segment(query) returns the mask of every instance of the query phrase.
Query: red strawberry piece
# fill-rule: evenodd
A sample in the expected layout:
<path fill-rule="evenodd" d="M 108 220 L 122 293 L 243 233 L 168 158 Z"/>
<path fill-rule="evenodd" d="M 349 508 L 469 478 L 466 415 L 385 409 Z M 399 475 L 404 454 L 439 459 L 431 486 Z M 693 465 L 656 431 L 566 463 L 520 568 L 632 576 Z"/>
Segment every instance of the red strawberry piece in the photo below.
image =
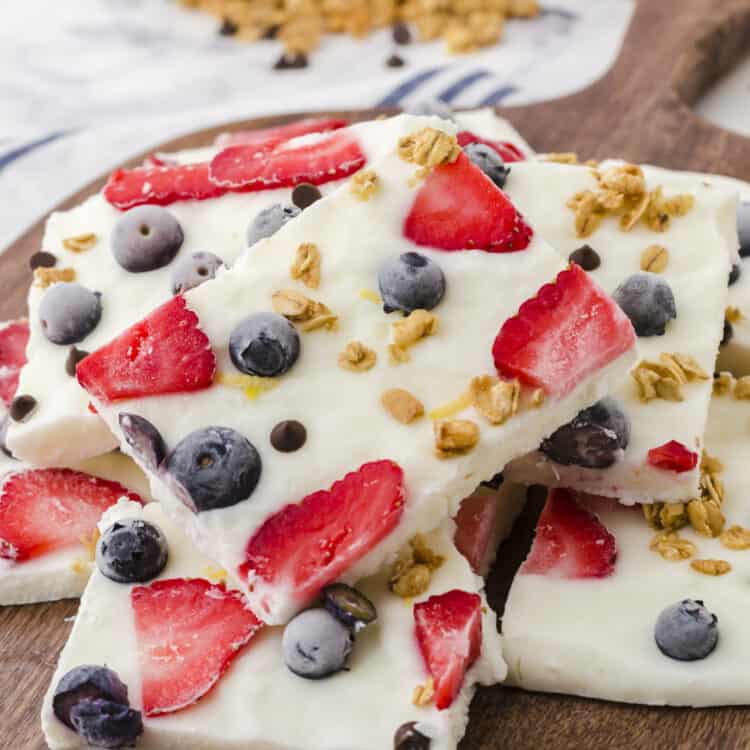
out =
<path fill-rule="evenodd" d="M 8 408 L 17 390 L 20 370 L 26 362 L 26 348 L 29 336 L 29 325 L 26 319 L 8 322 L 0 330 L 0 397 Z"/>
<path fill-rule="evenodd" d="M 498 373 L 503 377 L 519 379 L 523 384 L 542 388 L 549 396 L 562 397 L 574 389 L 582 380 L 610 363 L 635 345 L 635 334 L 629 320 L 621 310 L 578 265 L 574 264 L 557 275 L 556 282 L 542 286 L 535 297 L 524 302 L 516 315 L 505 321 L 493 345 L 493 357 Z"/>
<path fill-rule="evenodd" d="M 480 655 L 482 631 L 481 612 L 482 601 L 479 595 L 455 589 L 416 604 L 413 608 L 417 640 L 428 670 L 434 681 L 436 707 L 439 711 L 449 708 L 461 689 L 466 673 Z"/>
<path fill-rule="evenodd" d="M 146 156 L 141 167 L 146 168 L 176 166 L 177 162 L 154 153 Z"/>
<path fill-rule="evenodd" d="M 69 469 L 32 469 L 9 474 L 4 482 L 0 496 L 0 557 L 20 561 L 31 559 L 63 548 L 75 546 L 92 535 L 103 512 L 124 496 L 142 504 L 142 499 L 120 484 Z"/>
<path fill-rule="evenodd" d="M 214 144 L 220 147 L 226 147 L 232 145 L 249 145 L 256 146 L 259 151 L 268 151 L 296 137 L 316 133 L 323 133 L 339 129 L 349 125 L 346 120 L 339 118 L 308 118 L 273 128 L 254 130 L 244 130 L 220 134 Z"/>
<path fill-rule="evenodd" d="M 551 575 L 566 579 L 601 578 L 608 576 L 613 572 L 617 553 L 615 538 L 599 520 L 596 516 L 578 503 L 573 492 L 567 489 L 552 489 L 538 521 L 535 538 L 530 553 L 520 569 L 522 573 Z"/>
<path fill-rule="evenodd" d="M 132 398 L 196 391 L 211 386 L 216 368 L 216 360 L 208 339 L 200 328 L 197 315 L 187 308 L 183 297 L 179 295 L 159 307 L 144 319 L 129 328 L 109 343 L 81 360 L 77 367 L 78 382 L 96 399 L 106 403 Z"/>
<path fill-rule="evenodd" d="M 248 190 L 252 191 L 295 186 L 303 182 L 319 185 L 343 178 L 356 172 L 364 166 L 366 159 L 358 143 L 347 133 L 335 133 L 329 138 L 299 147 L 286 149 L 280 148 L 259 158 L 257 146 L 250 145 L 240 145 L 228 147 L 215 156 L 210 165 L 210 180 L 223 188 Z"/>
<path fill-rule="evenodd" d="M 262 595 L 261 607 L 273 615 L 274 599 L 292 600 L 296 608 L 304 606 L 326 585 L 337 579 L 393 531 L 400 519 L 404 504 L 403 470 L 392 461 L 384 460 L 366 464 L 333 484 L 329 490 L 321 490 L 307 496 L 300 503 L 288 505 L 267 520 L 248 542 L 245 561 L 239 568 L 243 580 L 247 579 L 251 590 L 255 585 L 272 588 L 270 597 Z"/>
<path fill-rule="evenodd" d="M 456 529 L 454 536 L 454 543 L 459 552 L 466 558 L 474 572 L 481 575 L 485 572 L 488 560 L 494 552 L 490 547 L 494 538 L 499 509 L 498 495 L 495 491 L 480 487 L 474 493 L 463 500 L 455 517 Z"/>
<path fill-rule="evenodd" d="M 166 206 L 178 201 L 191 200 L 204 200 L 222 196 L 227 192 L 209 180 L 209 163 L 196 163 L 184 165 L 141 167 L 128 170 L 119 168 L 111 175 L 104 189 L 104 196 L 110 204 L 121 210 L 125 210 L 138 205 L 147 204 Z"/>
<path fill-rule="evenodd" d="M 418 245 L 450 251 L 472 249 L 498 253 L 524 250 L 530 243 L 533 232 L 505 194 L 495 186 L 462 152 L 455 162 L 437 167 L 428 176 L 418 192 L 403 228 L 404 235 Z"/>
<path fill-rule="evenodd" d="M 520 149 L 510 142 L 506 141 L 497 141 L 483 138 L 470 131 L 462 131 L 457 134 L 457 139 L 460 146 L 463 147 L 473 143 L 480 143 L 488 146 L 494 150 L 502 159 L 506 163 L 521 161 L 525 161 L 526 157 Z"/>
<path fill-rule="evenodd" d="M 648 464 L 657 468 L 680 473 L 693 470 L 697 466 L 699 457 L 697 453 L 689 450 L 686 446 L 679 442 L 672 440 L 663 445 L 649 450 L 647 456 L 647 460 Z"/>
<path fill-rule="evenodd" d="M 239 592 L 226 590 L 223 584 L 214 585 L 203 579 L 165 579 L 131 589 L 131 604 L 133 609 L 142 683 L 142 699 L 145 716 L 152 716 L 179 711 L 195 703 L 213 688 L 243 648 L 263 625 L 250 610 Z"/>

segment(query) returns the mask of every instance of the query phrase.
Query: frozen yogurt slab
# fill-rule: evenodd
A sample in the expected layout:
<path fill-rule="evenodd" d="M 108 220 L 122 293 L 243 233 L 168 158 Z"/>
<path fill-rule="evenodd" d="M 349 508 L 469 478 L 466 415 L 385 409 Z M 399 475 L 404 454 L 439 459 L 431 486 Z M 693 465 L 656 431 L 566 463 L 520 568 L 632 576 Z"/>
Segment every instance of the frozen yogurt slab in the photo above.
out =
<path fill-rule="evenodd" d="M 713 397 L 706 434 L 706 449 L 722 466 L 712 465 L 723 485 L 723 530 L 717 538 L 707 538 L 688 526 L 658 533 L 649 527 L 638 508 L 627 508 L 595 497 L 587 505 L 599 518 L 579 510 L 575 519 L 558 512 L 551 517 L 549 503 L 545 511 L 548 527 L 538 533 L 531 555 L 514 580 L 502 624 L 504 650 L 511 683 L 530 690 L 564 693 L 632 703 L 707 706 L 750 703 L 750 691 L 743 670 L 750 656 L 750 640 L 747 634 L 747 581 L 750 574 L 750 533 L 748 529 L 747 456 L 750 445 L 750 403 L 727 394 Z M 656 621 L 662 611 L 686 599 L 699 600 L 719 619 L 714 627 L 705 615 L 692 643 L 694 655 L 706 652 L 718 633 L 718 643 L 710 654 L 690 662 L 665 656 L 655 642 Z M 659 632 L 661 641 L 672 652 L 687 656 L 690 638 L 679 628 Z M 567 547 L 570 560 L 589 560 L 589 567 L 553 564 L 549 543 L 553 538 Z M 587 569 L 590 577 L 575 577 Z"/>
<path fill-rule="evenodd" d="M 159 750 L 178 747 L 187 750 L 246 750 L 250 748 L 282 748 L 289 750 L 382 750 L 386 748 L 428 747 L 432 750 L 455 749 L 467 725 L 468 707 L 477 684 L 494 684 L 506 676 L 495 619 L 482 594 L 483 583 L 452 544 L 453 523 L 448 521 L 422 541 L 443 561 L 433 572 L 428 589 L 411 601 L 390 592 L 387 569 L 357 585 L 374 606 L 378 619 L 356 633 L 346 669 L 316 680 L 295 675 L 285 664 L 284 627 L 262 627 L 248 610 L 242 611 L 238 594 L 216 584 L 219 571 L 197 553 L 189 540 L 155 503 L 144 508 L 124 501 L 107 513 L 101 524 L 103 535 L 112 524 L 134 518 L 156 525 L 166 537 L 168 559 L 159 577 L 142 584 L 117 583 L 96 569 L 85 592 L 70 638 L 63 650 L 42 710 L 43 733 L 51 750 L 70 750 L 88 747 L 85 740 L 58 719 L 53 710 L 54 691 L 64 674 L 81 665 L 107 665 L 127 686 L 130 706 L 142 714 L 143 732 L 135 744 L 136 750 Z M 470 624 L 462 635 L 456 634 L 450 664 L 458 670 L 453 679 L 455 694 L 448 706 L 438 709 L 444 674 L 427 665 L 418 640 L 419 634 L 434 633 L 441 601 L 468 601 L 473 609 Z M 393 743 L 399 727 L 414 721 L 425 745 Z M 212 671 L 222 649 L 231 654 L 226 672 Z M 232 630 L 240 634 L 236 648 L 216 637 Z M 198 591 L 190 607 L 183 608 L 182 592 Z M 158 644 L 150 640 L 154 619 L 161 620 Z M 434 670 L 435 698 L 424 692 Z M 174 708 L 175 695 L 180 695 L 187 705 Z M 211 623 L 212 644 L 202 636 Z M 437 640 L 431 641 L 426 653 L 434 653 Z M 205 669 L 190 671 L 198 663 L 210 665 Z M 167 693 L 163 691 L 165 678 L 170 677 Z M 144 601 L 152 608 L 144 613 Z M 160 715 L 153 707 L 159 701 Z"/>
<path fill-rule="evenodd" d="M 527 226 L 514 207 L 457 146 L 450 123 L 435 130 L 414 119 L 409 138 L 392 138 L 390 153 L 242 256 L 231 270 L 175 299 L 79 364 L 78 377 L 124 448 L 149 472 L 155 494 L 206 555 L 237 576 L 259 616 L 267 622 L 283 622 L 330 580 L 353 581 L 377 571 L 415 532 L 428 531 L 456 512 L 460 501 L 502 465 L 538 445 L 540 439 L 620 383 L 635 360 L 633 329 L 622 312 L 578 266 L 564 271 L 560 256 Z"/>
<path fill-rule="evenodd" d="M 683 500 L 698 495 L 699 464 L 711 390 L 711 377 L 722 332 L 731 259 L 736 252 L 736 192 L 672 172 L 605 164 L 598 173 L 588 167 L 530 162 L 514 164 L 505 189 L 541 234 L 563 254 L 580 264 L 627 309 L 637 331 L 641 363 L 599 412 L 582 414 L 576 422 L 548 437 L 541 449 L 505 468 L 510 481 L 560 486 L 620 499 L 624 503 Z"/>

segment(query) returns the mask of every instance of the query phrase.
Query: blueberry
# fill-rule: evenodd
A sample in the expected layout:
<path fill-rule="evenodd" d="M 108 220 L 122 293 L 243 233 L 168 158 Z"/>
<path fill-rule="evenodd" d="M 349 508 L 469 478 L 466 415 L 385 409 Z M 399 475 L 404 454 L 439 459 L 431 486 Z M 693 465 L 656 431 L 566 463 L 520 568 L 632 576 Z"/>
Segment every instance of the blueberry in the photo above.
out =
<path fill-rule="evenodd" d="M 39 314 L 42 329 L 48 340 L 55 344 L 68 345 L 82 341 L 95 329 L 101 319 L 102 309 L 100 293 L 94 292 L 75 282 L 62 282 L 54 285 L 46 292 L 40 303 Z"/>
<path fill-rule="evenodd" d="M 417 116 L 434 116 L 449 120 L 454 120 L 453 110 L 449 104 L 440 99 L 424 99 L 406 108 L 406 113 Z"/>
<path fill-rule="evenodd" d="M 148 467 L 153 470 L 157 469 L 166 456 L 166 446 L 161 435 L 155 426 L 143 417 L 124 412 L 119 415 L 118 421 L 124 436 L 125 441 Z"/>
<path fill-rule="evenodd" d="M 504 162 L 499 154 L 493 149 L 485 144 L 479 143 L 472 143 L 464 147 L 464 151 L 471 161 L 484 172 L 497 187 L 502 188 L 504 187 L 507 177 L 510 172 L 510 168 L 505 166 Z"/>
<path fill-rule="evenodd" d="M 742 269 L 740 263 L 734 263 L 731 268 L 728 279 L 728 287 L 733 285 L 740 279 Z"/>
<path fill-rule="evenodd" d="M 716 647 L 719 636 L 716 616 L 707 609 L 701 600 L 686 599 L 663 610 L 657 619 L 655 627 L 655 640 L 658 647 L 664 655 L 676 660 L 687 661 L 699 660 L 708 656 Z"/>
<path fill-rule="evenodd" d="M 338 620 L 356 632 L 377 620 L 377 611 L 373 603 L 361 592 L 343 583 L 337 583 L 326 586 L 322 592 L 324 607 Z"/>
<path fill-rule="evenodd" d="M 172 272 L 172 294 L 180 294 L 198 286 L 204 282 L 215 277 L 217 271 L 223 265 L 223 261 L 213 253 L 207 252 L 197 252 L 181 259 L 175 266 Z"/>
<path fill-rule="evenodd" d="M 388 313 L 399 309 L 407 315 L 416 309 L 430 310 L 437 306 L 444 296 L 446 284 L 444 273 L 437 264 L 422 254 L 410 251 L 402 254 L 385 262 L 379 273 L 379 289 L 384 302 L 384 310 Z"/>
<path fill-rule="evenodd" d="M 249 247 L 264 238 L 270 237 L 283 227 L 288 221 L 296 217 L 301 213 L 301 209 L 294 205 L 289 204 L 285 205 L 279 204 L 274 204 L 258 213 L 248 227 L 247 232 L 247 243 Z"/>
<path fill-rule="evenodd" d="M 111 580 L 121 583 L 143 583 L 157 576 L 166 566 L 168 555 L 167 539 L 159 527 L 141 519 L 123 519 L 116 522 L 103 533 L 96 547 L 96 564 L 101 573 Z"/>
<path fill-rule="evenodd" d="M 417 729 L 417 722 L 405 722 L 399 727 L 394 735 L 394 742 L 393 746 L 394 750 L 429 750 L 431 742 L 429 738 Z"/>
<path fill-rule="evenodd" d="M 100 699 L 123 705 L 129 705 L 127 688 L 115 672 L 105 667 L 90 665 L 83 665 L 74 668 L 65 674 L 59 681 L 55 689 L 53 697 L 53 710 L 56 717 L 68 727 L 73 728 L 71 717 L 71 711 L 74 705 L 84 699 Z"/>
<path fill-rule="evenodd" d="M 555 462 L 564 465 L 574 465 L 590 468 L 606 468 L 615 463 L 619 452 L 628 446 L 630 435 L 630 426 L 628 418 L 612 398 L 607 397 L 579 413 L 573 420 L 559 428 L 541 443 L 540 450 Z"/>
<path fill-rule="evenodd" d="M 298 615 L 287 624 L 283 633 L 282 644 L 285 663 L 291 671 L 301 677 L 312 679 L 324 678 L 345 668 L 354 640 L 351 630 L 323 608 L 314 608 L 305 611 Z"/>
<path fill-rule="evenodd" d="M 666 281 L 653 273 L 642 272 L 631 276 L 618 286 L 614 293 L 613 297 L 631 321 L 637 335 L 645 337 L 664 334 L 667 323 L 677 316 L 676 305 L 673 293 Z"/>
<path fill-rule="evenodd" d="M 745 257 L 750 256 L 750 199 L 744 199 L 739 202 L 737 213 L 737 229 L 739 240 L 739 253 L 741 257 Z"/>
<path fill-rule="evenodd" d="M 258 313 L 244 319 L 236 325 L 230 336 L 229 350 L 232 361 L 238 370 L 246 374 L 271 377 L 285 373 L 294 365 L 300 353 L 300 340 L 296 329 L 283 317 L 274 313 Z"/>
<path fill-rule="evenodd" d="M 261 473 L 261 459 L 255 447 L 241 434 L 230 428 L 214 426 L 194 431 L 182 439 L 164 461 L 164 471 L 179 484 L 178 493 L 185 504 L 196 513 L 234 505 L 250 496 L 258 483 Z"/>
<path fill-rule="evenodd" d="M 135 273 L 151 271 L 161 268 L 171 263 L 182 245 L 184 238 L 183 231 L 177 219 L 168 211 L 162 207 L 151 205 L 145 205 L 130 209 L 117 221 L 112 232 L 111 243 L 112 252 L 117 262 L 126 270 Z"/>
<path fill-rule="evenodd" d="M 82 739 L 92 747 L 109 749 L 132 748 L 143 732 L 143 724 L 141 712 L 122 704 L 98 698 L 83 698 L 71 708 L 71 720 L 73 728 Z"/>

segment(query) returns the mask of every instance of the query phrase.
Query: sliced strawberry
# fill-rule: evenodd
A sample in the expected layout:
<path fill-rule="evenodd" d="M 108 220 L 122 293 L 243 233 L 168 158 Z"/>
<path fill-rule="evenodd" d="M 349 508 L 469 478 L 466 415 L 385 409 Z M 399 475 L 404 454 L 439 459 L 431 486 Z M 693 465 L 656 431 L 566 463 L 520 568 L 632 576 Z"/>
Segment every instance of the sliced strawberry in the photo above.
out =
<path fill-rule="evenodd" d="M 9 407 L 17 388 L 20 370 L 26 362 L 26 348 L 29 337 L 29 325 L 26 319 L 5 323 L 0 330 L 0 397 L 7 407 Z"/>
<path fill-rule="evenodd" d="M 457 134 L 457 139 L 460 146 L 463 147 L 473 143 L 480 143 L 486 145 L 494 150 L 502 159 L 506 163 L 521 161 L 525 161 L 526 158 L 522 151 L 509 141 L 497 141 L 483 138 L 470 131 L 462 131 Z"/>
<path fill-rule="evenodd" d="M 462 501 L 459 510 L 454 519 L 456 526 L 454 537 L 454 543 L 459 552 L 466 558 L 474 572 L 480 575 L 484 574 L 488 565 L 488 558 L 492 557 L 494 550 L 489 549 L 495 537 L 495 529 L 500 509 L 497 492 L 491 489 L 480 486 L 469 496 Z"/>
<path fill-rule="evenodd" d="M 191 200 L 204 200 L 222 196 L 227 192 L 209 180 L 209 163 L 195 163 L 186 165 L 158 166 L 148 168 L 140 167 L 130 170 L 118 169 L 111 175 L 104 189 L 104 196 L 110 204 L 121 210 L 125 210 L 138 205 L 147 204 L 166 206 L 178 201 Z"/>
<path fill-rule="evenodd" d="M 481 612 L 481 597 L 477 594 L 455 589 L 414 605 L 415 630 L 418 643 L 429 672 L 434 681 L 436 707 L 439 711 L 449 708 L 461 689 L 466 673 L 480 655 L 482 631 Z"/>
<path fill-rule="evenodd" d="M 495 186 L 462 152 L 454 163 L 439 166 L 430 173 L 419 190 L 403 227 L 404 235 L 416 244 L 450 251 L 472 249 L 498 253 L 524 250 L 530 243 L 533 232 L 505 194 Z"/>
<path fill-rule="evenodd" d="M 404 506 L 403 470 L 388 459 L 366 464 L 333 484 L 329 490 L 321 490 L 309 495 L 297 504 L 289 504 L 267 520 L 249 541 L 246 550 L 246 559 L 240 568 L 241 578 L 247 579 L 251 591 L 255 587 L 262 588 L 260 606 L 273 617 L 276 605 L 292 602 L 296 608 L 303 606 L 318 594 L 325 585 L 337 579 L 388 535 L 399 522 Z"/>
<path fill-rule="evenodd" d="M 647 456 L 647 460 L 648 464 L 660 469 L 681 473 L 692 470 L 697 466 L 699 457 L 697 453 L 689 450 L 686 446 L 679 442 L 672 440 L 663 445 L 649 450 Z"/>
<path fill-rule="evenodd" d="M 129 328 L 111 342 L 81 360 L 77 367 L 78 382 L 96 399 L 109 403 L 125 399 L 201 390 L 211 385 L 216 368 L 216 359 L 207 337 L 200 328 L 197 316 L 187 308 L 183 297 L 179 294 L 152 312 L 149 316 Z"/>
<path fill-rule="evenodd" d="M 32 469 L 9 474 L 5 481 L 0 496 L 0 557 L 20 561 L 31 559 L 59 549 L 74 546 L 92 535 L 103 512 L 123 497 L 143 504 L 139 496 L 118 483 L 68 469 Z"/>
<path fill-rule="evenodd" d="M 133 588 L 131 592 L 142 684 L 142 699 L 145 716 L 152 716 L 179 711 L 195 703 L 212 689 L 242 649 L 263 625 L 250 610 L 239 592 L 226 590 L 223 584 L 214 585 L 203 579 L 166 579 Z"/>
<path fill-rule="evenodd" d="M 228 147 L 215 156 L 210 165 L 210 180 L 223 188 L 248 190 L 252 191 L 284 187 L 292 187 L 303 182 L 319 185 L 351 175 L 363 167 L 367 160 L 358 143 L 347 133 L 336 133 L 326 139 L 295 148 L 284 149 L 280 148 L 259 158 L 257 147 L 252 145 L 240 145 Z"/>
<path fill-rule="evenodd" d="M 524 302 L 516 315 L 505 321 L 493 345 L 494 362 L 499 374 L 504 377 L 517 378 L 526 385 L 542 388 L 549 396 L 562 397 L 574 389 L 582 380 L 610 363 L 635 345 L 635 334 L 628 318 L 621 310 L 578 265 L 574 264 L 557 275 L 556 282 L 542 286 L 535 297 Z"/>
<path fill-rule="evenodd" d="M 521 574 L 545 574 L 567 579 L 600 578 L 608 576 L 613 572 L 617 553 L 615 538 L 594 514 L 578 504 L 573 492 L 567 489 L 552 489 L 538 521 L 535 538 L 530 553 L 520 569 Z"/>
<path fill-rule="evenodd" d="M 269 151 L 294 138 L 305 135 L 333 131 L 347 126 L 349 122 L 340 118 L 309 118 L 272 128 L 256 130 L 246 130 L 224 133 L 218 136 L 215 141 L 215 146 L 224 147 L 238 145 L 251 145 L 257 147 L 257 151 Z"/>

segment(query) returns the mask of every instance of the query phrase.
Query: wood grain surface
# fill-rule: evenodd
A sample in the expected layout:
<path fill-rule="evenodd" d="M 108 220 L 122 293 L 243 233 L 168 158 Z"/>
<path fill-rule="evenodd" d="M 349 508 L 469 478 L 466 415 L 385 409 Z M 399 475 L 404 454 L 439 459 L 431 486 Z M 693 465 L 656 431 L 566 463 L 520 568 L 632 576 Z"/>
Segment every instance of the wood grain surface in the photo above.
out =
<path fill-rule="evenodd" d="M 619 156 L 635 161 L 657 163 L 668 167 L 719 172 L 750 180 L 750 140 L 722 130 L 696 116 L 690 106 L 701 94 L 750 50 L 750 0 L 640 0 L 618 60 L 604 77 L 582 92 L 561 99 L 525 107 L 500 109 L 538 151 L 576 151 L 584 158 Z M 750 711 L 737 708 L 693 710 L 625 706 L 563 696 L 531 694 L 498 686 L 480 690 L 471 707 L 471 722 L 461 750 L 497 750 L 654 748 L 720 750 L 750 747 Z M 42 750 L 45 746 L 39 727 L 38 711 L 59 651 L 68 634 L 76 602 L 0 609 L 0 748 L 4 750 Z M 30 280 L 28 257 L 39 248 L 43 229 L 42 221 L 21 237 L 0 257 L 0 320 L 25 314 L 26 290 Z M 518 523 L 513 538 L 504 545 L 487 585 L 490 601 L 500 615 L 513 574 L 525 556 L 540 507 L 539 498 L 533 498 Z M 220 131 L 266 127 L 300 117 L 294 116 L 259 119 L 221 126 L 170 141 L 160 148 L 166 151 L 208 144 Z M 61 204 L 59 209 L 67 209 L 102 187 L 100 179 Z M 377 111 L 337 112 L 353 121 L 372 118 Z M 140 164 L 143 154 L 129 163 Z"/>

